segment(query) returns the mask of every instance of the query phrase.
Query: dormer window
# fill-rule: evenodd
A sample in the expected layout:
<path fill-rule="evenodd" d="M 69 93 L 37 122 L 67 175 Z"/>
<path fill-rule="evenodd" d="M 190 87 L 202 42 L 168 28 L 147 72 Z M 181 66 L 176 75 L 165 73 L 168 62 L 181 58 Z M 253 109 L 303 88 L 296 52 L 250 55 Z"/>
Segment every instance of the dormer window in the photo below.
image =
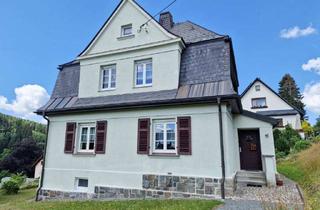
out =
<path fill-rule="evenodd" d="M 147 59 L 147 60 L 136 61 L 135 64 L 135 86 L 138 87 L 151 86 L 152 84 L 152 61 L 151 59 Z"/>
<path fill-rule="evenodd" d="M 116 88 L 116 65 L 110 65 L 102 67 L 101 72 L 101 90 L 112 90 Z"/>
<path fill-rule="evenodd" d="M 129 25 L 125 25 L 121 27 L 121 37 L 124 37 L 129 36 L 133 34 L 132 25 L 133 24 L 127 24 Z"/>

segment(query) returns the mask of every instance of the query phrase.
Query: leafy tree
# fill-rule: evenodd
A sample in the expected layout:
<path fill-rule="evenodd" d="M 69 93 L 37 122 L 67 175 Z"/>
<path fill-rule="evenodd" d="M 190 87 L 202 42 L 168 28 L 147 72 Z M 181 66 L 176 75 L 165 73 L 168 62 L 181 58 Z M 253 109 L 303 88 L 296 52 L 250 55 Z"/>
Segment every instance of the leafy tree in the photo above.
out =
<path fill-rule="evenodd" d="M 21 141 L 21 142 L 16 144 L 11 154 L 4 158 L 0 163 L 0 170 L 7 170 L 12 173 L 16 173 L 17 172 L 26 174 L 28 176 L 32 176 L 33 172 L 32 166 L 34 162 L 37 158 L 42 155 L 42 149 L 38 146 L 34 140 L 30 139 L 26 139 Z"/>
<path fill-rule="evenodd" d="M 305 113 L 304 106 L 305 108 L 305 104 L 302 101 L 303 97 L 298 86 L 297 85 L 293 77 L 289 74 L 285 74 L 279 83 L 279 89 L 278 91 L 280 96 L 286 100 L 292 105 L 299 109 L 303 112 L 303 116 L 301 117 L 304 117 Z"/>
<path fill-rule="evenodd" d="M 303 122 L 302 120 L 302 129 L 304 132 L 307 138 L 312 137 L 314 132 L 313 128 L 308 121 L 304 120 Z"/>

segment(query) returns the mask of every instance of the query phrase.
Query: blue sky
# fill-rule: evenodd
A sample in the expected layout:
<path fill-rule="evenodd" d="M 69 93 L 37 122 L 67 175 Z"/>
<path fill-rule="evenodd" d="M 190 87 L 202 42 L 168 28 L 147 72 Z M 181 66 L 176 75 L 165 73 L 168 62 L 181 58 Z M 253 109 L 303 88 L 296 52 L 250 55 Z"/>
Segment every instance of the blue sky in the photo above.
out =
<path fill-rule="evenodd" d="M 286 0 L 278 1 L 272 0 L 268 1 L 208 0 L 179 0 L 169 9 L 173 13 L 175 22 L 190 20 L 221 34 L 229 34 L 233 40 L 241 91 L 255 78 L 259 77 L 277 91 L 279 79 L 286 73 L 290 73 L 296 80 L 302 92 L 306 89 L 308 112 L 312 123 L 320 113 L 320 74 L 320 59 L 316 60 L 320 55 L 320 14 L 318 10 L 320 6 L 320 2 L 315 0 L 304 1 Z M 58 71 L 56 67 L 60 64 L 73 60 L 85 47 L 118 4 L 118 0 L 96 0 L 88 1 L 82 0 L 74 1 L 68 0 L 44 1 L 39 0 L 23 1 L 12 0 L 1 2 L 0 10 L 0 107 L 0 112 L 6 113 L 33 119 L 37 119 L 27 111 L 43 102 L 47 97 L 45 90 L 50 94 L 53 88 Z M 151 14 L 155 14 L 171 2 L 171 0 L 136 0 Z M 296 26 L 303 30 L 291 31 L 292 38 L 280 38 L 281 30 L 290 29 Z M 36 93 L 43 98 L 30 105 L 27 96 L 28 92 Z M 305 66 L 305 72 L 301 66 L 308 63 L 310 59 L 315 59 Z"/>

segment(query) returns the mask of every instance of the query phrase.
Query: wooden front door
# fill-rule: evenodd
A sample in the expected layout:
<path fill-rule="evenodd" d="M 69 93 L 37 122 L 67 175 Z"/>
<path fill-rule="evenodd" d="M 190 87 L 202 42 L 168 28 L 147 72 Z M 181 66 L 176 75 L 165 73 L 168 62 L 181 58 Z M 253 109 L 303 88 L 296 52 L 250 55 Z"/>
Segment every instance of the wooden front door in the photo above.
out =
<path fill-rule="evenodd" d="M 243 170 L 254 170 L 254 171 L 258 170 L 262 170 L 261 154 L 260 141 L 259 130 L 240 130 L 238 131 L 239 137 L 240 157 L 240 162 L 242 171 Z"/>

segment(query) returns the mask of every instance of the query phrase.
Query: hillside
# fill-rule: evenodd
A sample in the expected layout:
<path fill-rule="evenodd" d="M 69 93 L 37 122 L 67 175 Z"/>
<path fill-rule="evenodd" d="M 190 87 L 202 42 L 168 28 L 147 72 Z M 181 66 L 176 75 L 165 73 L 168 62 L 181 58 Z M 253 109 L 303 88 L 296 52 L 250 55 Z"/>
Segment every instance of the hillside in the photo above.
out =
<path fill-rule="evenodd" d="M 312 147 L 297 154 L 291 155 L 286 159 L 279 162 L 278 165 L 278 169 L 279 173 L 283 174 L 289 178 L 295 181 L 302 187 L 307 204 L 307 209 L 320 209 L 320 149 L 320 143 L 312 145 Z"/>
<path fill-rule="evenodd" d="M 0 170 L 7 170 L 13 173 L 18 172 L 31 173 L 31 169 L 24 170 L 23 167 L 30 167 L 31 162 L 32 162 L 41 155 L 43 149 L 46 136 L 46 126 L 42 124 L 35 122 L 14 117 L 6 115 L 0 113 Z"/>

